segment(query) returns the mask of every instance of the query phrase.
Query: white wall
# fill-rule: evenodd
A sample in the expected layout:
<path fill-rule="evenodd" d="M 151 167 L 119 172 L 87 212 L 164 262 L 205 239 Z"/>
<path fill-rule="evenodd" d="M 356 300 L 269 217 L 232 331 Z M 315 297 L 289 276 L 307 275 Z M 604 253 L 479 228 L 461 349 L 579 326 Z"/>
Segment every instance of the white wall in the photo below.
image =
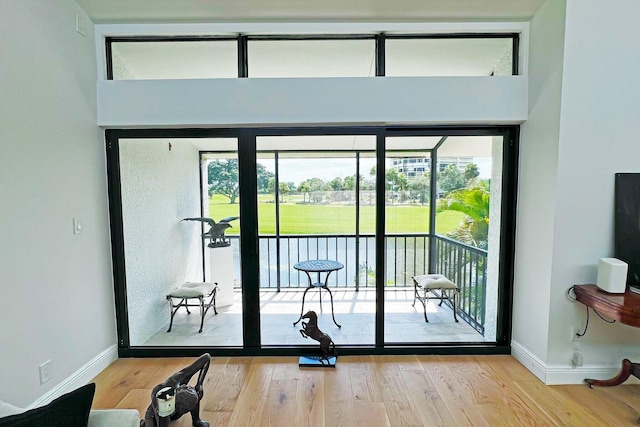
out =
<path fill-rule="evenodd" d="M 107 127 L 162 126 L 220 126 L 278 124 L 370 124 L 383 123 L 406 124 L 455 124 L 460 123 L 493 124 L 521 123 L 526 117 L 527 82 L 525 76 L 507 76 L 503 77 L 421 77 L 266 79 L 155 80 L 117 81 L 98 81 L 98 125 Z"/>
<path fill-rule="evenodd" d="M 640 15 L 640 3 L 636 0 L 567 0 L 567 10 L 561 119 L 554 249 L 554 260 L 551 279 L 551 307 L 548 364 L 553 365 L 567 363 L 567 327 L 572 324 L 581 325 L 584 321 L 584 308 L 580 304 L 568 302 L 564 295 L 569 286 L 579 283 L 595 283 L 599 258 L 613 255 L 614 193 L 614 173 L 619 172 L 640 172 L 640 146 L 638 139 L 640 132 L 640 85 L 637 80 L 640 75 L 640 28 L 636 20 Z M 636 361 L 640 356 L 640 330 L 620 324 L 607 325 L 596 316 L 591 316 L 589 330 L 582 344 L 585 365 L 609 365 L 618 370 L 623 356 Z"/>
<path fill-rule="evenodd" d="M 96 125 L 96 64 L 93 26 L 81 9 L 72 0 L 4 0 L 0 17 L 0 182 L 0 286 L 2 290 L 2 308 L 0 312 L 0 399 L 24 407 L 38 400 L 62 383 L 72 386 L 88 379 L 81 375 L 97 356 L 115 349 L 116 337 L 103 136 Z M 52 379 L 43 385 L 39 383 L 38 365 L 51 359 Z M 75 13 L 85 20 L 87 27 L 86 38 L 75 32 Z M 75 216 L 82 220 L 83 234 L 73 235 L 72 220 Z"/>
<path fill-rule="evenodd" d="M 529 62 L 529 117 L 521 128 L 521 136 L 516 229 L 516 247 L 513 316 L 513 344 L 518 352 L 519 346 L 535 360 L 519 359 L 535 373 L 545 367 L 541 365 L 546 361 L 549 329 L 551 273 L 553 261 L 554 217 L 556 200 L 557 172 L 563 61 L 565 1 L 548 0 L 530 22 Z"/>
<path fill-rule="evenodd" d="M 567 299 L 567 290 L 574 284 L 595 283 L 599 258 L 613 256 L 614 176 L 616 172 L 640 172 L 640 144 L 634 142 L 640 132 L 640 86 L 637 82 L 640 69 L 637 53 L 640 49 L 640 29 L 636 22 L 640 12 L 640 2 L 633 0 L 547 0 L 531 23 L 529 105 L 529 118 L 522 128 L 514 316 L 513 353 L 546 383 L 579 383 L 585 378 L 609 378 L 619 370 L 622 358 L 637 360 L 640 355 L 640 330 L 617 323 L 607 324 L 591 312 L 588 334 L 579 341 L 585 365 L 577 369 L 570 367 L 571 327 L 585 325 L 585 306 Z"/>
<path fill-rule="evenodd" d="M 165 328 L 170 318 L 166 296 L 169 291 L 187 281 L 203 281 L 202 243 L 200 222 L 180 222 L 184 217 L 200 217 L 199 174 L 199 152 L 191 143 L 178 140 L 140 139 L 120 140 L 120 160 L 128 308 L 131 345 L 142 345 L 153 333 Z"/>

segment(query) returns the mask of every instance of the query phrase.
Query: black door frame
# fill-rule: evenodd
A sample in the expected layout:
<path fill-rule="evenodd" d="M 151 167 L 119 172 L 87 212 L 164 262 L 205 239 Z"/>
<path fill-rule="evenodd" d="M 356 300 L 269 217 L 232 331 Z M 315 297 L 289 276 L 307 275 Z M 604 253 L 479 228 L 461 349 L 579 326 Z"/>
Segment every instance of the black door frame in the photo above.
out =
<path fill-rule="evenodd" d="M 260 343 L 259 253 L 257 212 L 256 151 L 256 137 L 271 135 L 375 135 L 377 163 L 376 192 L 384 195 L 384 172 L 385 140 L 387 136 L 503 136 L 502 202 L 499 271 L 498 317 L 495 343 L 472 343 L 384 344 L 384 274 L 376 274 L 376 332 L 374 345 L 338 347 L 341 354 L 510 354 L 511 312 L 513 296 L 513 282 L 519 126 L 333 126 L 328 127 L 287 127 L 200 129 L 114 129 L 105 131 L 109 209 L 110 213 L 113 275 L 118 339 L 118 352 L 120 357 L 196 356 L 205 352 L 221 356 L 254 355 L 298 355 L 312 351 L 307 347 L 262 347 Z M 128 308 L 126 290 L 126 278 L 119 151 L 119 140 L 141 138 L 149 139 L 184 138 L 224 138 L 233 137 L 238 139 L 238 158 L 240 194 L 240 223 L 243 231 L 240 237 L 242 264 L 243 302 L 243 347 L 152 347 L 132 346 L 129 341 Z M 384 261 L 385 215 L 384 203 L 378 202 L 376 206 L 376 264 L 384 266 Z"/>

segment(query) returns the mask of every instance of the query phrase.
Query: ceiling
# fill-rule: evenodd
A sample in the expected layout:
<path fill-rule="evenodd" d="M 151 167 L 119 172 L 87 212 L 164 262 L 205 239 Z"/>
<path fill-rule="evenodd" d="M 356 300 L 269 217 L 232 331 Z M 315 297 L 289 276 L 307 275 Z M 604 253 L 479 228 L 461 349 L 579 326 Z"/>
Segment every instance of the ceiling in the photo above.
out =
<path fill-rule="evenodd" d="M 174 23 L 207 22 L 258 22 L 311 21 L 402 22 L 435 21 L 486 21 L 529 20 L 546 0 L 347 0 L 181 0 L 75 0 L 84 9 L 94 23 L 149 23 L 170 22 Z"/>

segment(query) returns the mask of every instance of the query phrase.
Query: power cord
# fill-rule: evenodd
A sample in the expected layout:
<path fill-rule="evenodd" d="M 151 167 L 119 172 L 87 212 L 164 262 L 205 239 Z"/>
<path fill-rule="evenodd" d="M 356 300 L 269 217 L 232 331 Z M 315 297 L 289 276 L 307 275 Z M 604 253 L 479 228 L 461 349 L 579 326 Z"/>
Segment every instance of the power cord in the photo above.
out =
<path fill-rule="evenodd" d="M 588 328 L 590 316 L 589 318 L 589 308 L 591 307 L 585 305 L 586 309 L 586 318 L 584 330 L 582 333 L 576 333 L 576 336 L 583 337 L 586 333 Z M 574 285 L 567 289 L 567 297 L 573 302 L 577 301 L 575 294 Z M 597 311 L 594 309 L 592 309 L 604 322 L 609 323 L 614 323 L 617 321 L 614 319 L 607 319 Z"/>

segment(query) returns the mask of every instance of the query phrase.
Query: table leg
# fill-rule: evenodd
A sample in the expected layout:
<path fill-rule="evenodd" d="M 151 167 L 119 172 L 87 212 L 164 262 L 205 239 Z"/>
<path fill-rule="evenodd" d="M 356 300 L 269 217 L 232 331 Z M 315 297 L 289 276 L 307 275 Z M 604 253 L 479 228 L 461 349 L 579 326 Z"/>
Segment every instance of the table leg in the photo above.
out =
<path fill-rule="evenodd" d="M 585 381 L 591 389 L 594 386 L 602 386 L 606 387 L 611 386 L 616 386 L 621 384 L 627 380 L 631 375 L 635 376 L 636 378 L 640 378 L 640 363 L 634 363 L 627 359 L 622 360 L 622 367 L 620 371 L 616 376 L 612 378 L 607 380 L 585 379 Z"/>
<path fill-rule="evenodd" d="M 323 292 L 319 291 L 319 298 L 320 312 L 323 313 L 322 304 L 322 293 Z M 320 280 L 321 275 L 320 272 L 317 273 L 318 277 L 318 283 L 321 283 Z M 327 273 L 327 277 L 328 279 L 328 275 L 331 273 Z M 326 279 L 325 281 L 325 286 L 326 284 Z"/>
<path fill-rule="evenodd" d="M 332 293 L 329 288 L 326 285 L 322 287 L 327 290 L 329 293 L 331 301 L 331 308 L 332 316 L 334 323 L 339 328 L 341 328 L 341 325 L 337 323 L 334 314 L 334 309 Z"/>
<path fill-rule="evenodd" d="M 303 296 L 302 305 L 301 309 L 301 313 L 299 319 L 293 323 L 293 327 L 294 326 L 298 323 L 299 323 L 302 318 L 302 317 L 304 314 L 304 307 L 305 299 L 307 292 L 313 287 L 311 286 L 310 286 L 304 291 Z"/>

